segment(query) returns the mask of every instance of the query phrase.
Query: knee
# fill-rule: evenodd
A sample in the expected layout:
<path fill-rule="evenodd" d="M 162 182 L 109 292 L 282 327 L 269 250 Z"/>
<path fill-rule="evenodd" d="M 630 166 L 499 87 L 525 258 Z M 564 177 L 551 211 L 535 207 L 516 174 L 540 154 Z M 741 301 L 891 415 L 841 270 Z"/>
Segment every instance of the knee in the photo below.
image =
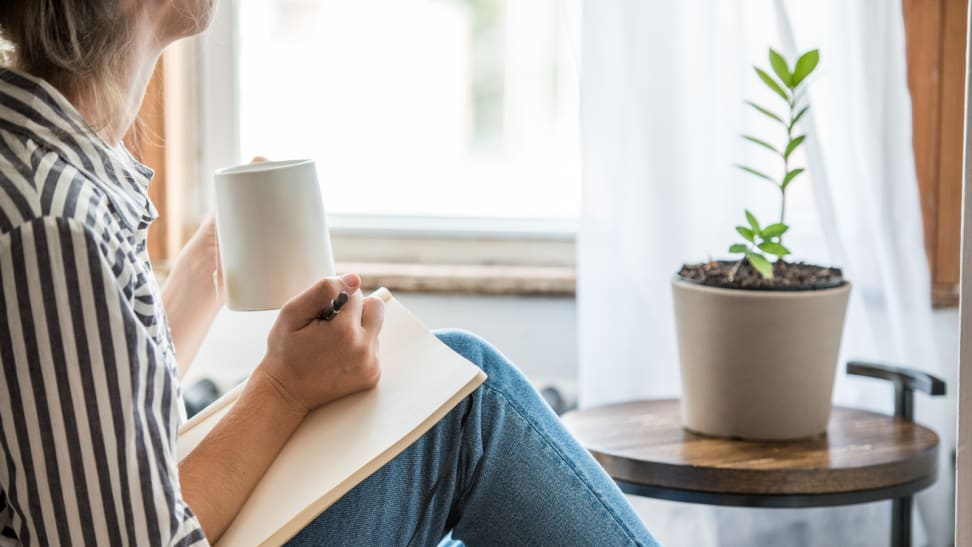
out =
<path fill-rule="evenodd" d="M 434 334 L 449 347 L 482 369 L 488 375 L 485 384 L 476 393 L 481 394 L 480 401 L 487 401 L 483 404 L 495 409 L 497 404 L 504 408 L 511 405 L 517 408 L 519 413 L 525 413 L 535 416 L 544 415 L 549 417 L 553 412 L 527 377 L 506 357 L 491 344 L 475 334 L 459 329 L 436 330 Z M 500 414 L 492 414 L 494 418 Z"/>
<path fill-rule="evenodd" d="M 483 368 L 483 363 L 486 359 L 488 353 L 494 350 L 489 343 L 474 333 L 460 329 L 449 328 L 433 331 L 437 338 L 453 350 L 475 364 Z"/>
<path fill-rule="evenodd" d="M 461 329 L 442 329 L 435 331 L 435 335 L 445 344 L 464 357 L 484 370 L 492 383 L 501 378 L 506 378 L 510 376 L 521 377 L 520 373 L 511 362 L 487 341 L 475 334 Z"/>

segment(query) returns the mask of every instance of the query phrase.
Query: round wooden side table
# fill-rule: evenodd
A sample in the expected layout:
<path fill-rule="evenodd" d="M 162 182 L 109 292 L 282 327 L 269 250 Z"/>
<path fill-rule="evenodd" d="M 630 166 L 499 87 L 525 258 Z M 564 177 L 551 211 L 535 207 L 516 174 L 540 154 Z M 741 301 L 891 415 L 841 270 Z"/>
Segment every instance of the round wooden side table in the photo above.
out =
<path fill-rule="evenodd" d="M 774 442 L 713 438 L 686 431 L 681 424 L 679 400 L 650 400 L 603 406 L 573 412 L 563 416 L 564 423 L 626 493 L 669 500 L 716 505 L 759 507 L 811 507 L 843 505 L 894 499 L 891 545 L 898 546 L 910 545 L 911 496 L 936 482 L 939 439 L 934 431 L 904 418 L 835 406 L 826 435 L 806 440 Z"/>

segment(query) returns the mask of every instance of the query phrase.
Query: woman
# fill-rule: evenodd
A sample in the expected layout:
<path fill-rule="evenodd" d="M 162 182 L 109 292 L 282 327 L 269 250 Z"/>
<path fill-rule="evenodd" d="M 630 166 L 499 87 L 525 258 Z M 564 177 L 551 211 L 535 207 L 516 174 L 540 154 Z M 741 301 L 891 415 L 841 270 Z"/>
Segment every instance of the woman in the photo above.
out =
<path fill-rule="evenodd" d="M 0 532 L 0 542 L 33 545 L 102 544 L 201 544 L 218 539 L 288 437 L 311 409 L 376 384 L 380 371 L 375 348 L 383 311 L 381 300 L 362 297 L 357 275 L 323 279 L 284 306 L 268 338 L 268 348 L 235 407 L 191 455 L 178 464 L 174 449 L 181 405 L 179 382 L 217 312 L 210 277 L 217 268 L 213 223 L 204 226 L 178 258 L 164 289 L 157 288 L 146 253 L 146 230 L 156 214 L 145 191 L 152 172 L 134 161 L 120 143 L 134 119 L 156 60 L 167 44 L 205 29 L 213 9 L 211 0 L 4 0 L 0 7 L 0 32 L 7 43 L 5 68 L 0 69 Z M 293 539 L 294 544 L 430 545 L 449 533 L 470 544 L 535 545 L 647 545 L 655 543 L 609 478 L 566 432 L 522 376 L 498 353 L 473 335 L 452 331 L 438 333 L 444 342 L 486 370 L 490 379 L 409 449 L 349 493 Z M 342 313 L 331 323 L 313 319 L 340 290 L 353 295 Z"/>

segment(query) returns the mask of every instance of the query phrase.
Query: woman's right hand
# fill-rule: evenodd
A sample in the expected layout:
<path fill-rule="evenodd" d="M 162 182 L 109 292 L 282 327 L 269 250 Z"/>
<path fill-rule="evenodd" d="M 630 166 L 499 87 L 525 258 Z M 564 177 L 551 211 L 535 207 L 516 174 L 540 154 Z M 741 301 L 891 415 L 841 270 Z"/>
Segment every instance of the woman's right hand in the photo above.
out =
<path fill-rule="evenodd" d="M 364 298 L 360 290 L 361 280 L 355 273 L 339 277 L 327 277 L 284 305 L 268 337 L 267 355 L 254 373 L 265 376 L 294 411 L 304 413 L 349 394 L 372 388 L 377 385 L 380 375 L 378 356 L 378 335 L 383 322 L 384 302 L 376 297 Z M 349 293 L 349 300 L 333 320 L 325 321 L 316 318 L 321 311 L 328 308 L 332 300 L 342 291 Z"/>

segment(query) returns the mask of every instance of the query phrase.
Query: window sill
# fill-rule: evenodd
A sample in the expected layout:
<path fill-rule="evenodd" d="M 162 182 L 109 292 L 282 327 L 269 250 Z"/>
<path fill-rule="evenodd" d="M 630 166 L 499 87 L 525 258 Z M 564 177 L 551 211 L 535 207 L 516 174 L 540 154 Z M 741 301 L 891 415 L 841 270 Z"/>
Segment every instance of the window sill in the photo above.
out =
<path fill-rule="evenodd" d="M 370 290 L 385 287 L 392 291 L 434 294 L 458 294 L 499 296 L 574 297 L 576 280 L 575 268 L 556 266 L 437 265 L 399 263 L 351 262 L 338 262 L 335 267 L 339 273 L 354 272 L 362 276 L 364 290 Z M 154 273 L 160 285 L 164 283 L 169 272 L 169 262 L 159 261 L 153 264 Z"/>
<path fill-rule="evenodd" d="M 355 262 L 340 262 L 335 266 L 339 272 L 355 272 L 361 275 L 365 289 L 373 289 L 383 286 L 393 291 L 441 294 L 458 294 L 516 296 L 574 297 L 576 274 L 572 267 L 548 266 L 452 265 L 434 265 L 395 263 Z"/>

